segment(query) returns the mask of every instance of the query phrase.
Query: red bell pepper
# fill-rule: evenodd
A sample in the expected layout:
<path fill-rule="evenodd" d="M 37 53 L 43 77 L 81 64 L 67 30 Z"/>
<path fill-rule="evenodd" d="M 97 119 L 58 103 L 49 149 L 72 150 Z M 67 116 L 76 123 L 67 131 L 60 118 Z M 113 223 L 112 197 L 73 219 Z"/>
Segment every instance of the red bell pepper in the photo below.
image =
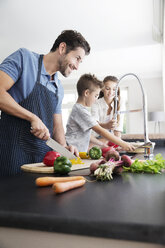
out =
<path fill-rule="evenodd" d="M 108 151 L 112 148 L 110 147 L 103 147 L 102 150 L 102 155 L 105 159 L 105 155 L 107 152 Z"/>
<path fill-rule="evenodd" d="M 56 158 L 61 156 L 60 153 L 54 151 L 50 151 L 46 153 L 43 160 L 43 163 L 48 166 L 54 166 L 54 162 L 56 159 Z"/>
<path fill-rule="evenodd" d="M 120 145 L 117 145 L 114 143 L 110 141 L 108 142 L 108 146 L 112 146 L 112 147 L 116 148 Z"/>

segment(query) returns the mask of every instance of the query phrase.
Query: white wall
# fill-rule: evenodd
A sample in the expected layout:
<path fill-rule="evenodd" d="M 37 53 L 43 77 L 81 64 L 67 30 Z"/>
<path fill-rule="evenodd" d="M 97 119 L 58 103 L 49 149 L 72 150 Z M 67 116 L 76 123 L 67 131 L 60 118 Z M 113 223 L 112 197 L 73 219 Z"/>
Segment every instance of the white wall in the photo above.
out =
<path fill-rule="evenodd" d="M 141 81 L 147 97 L 148 107 L 148 112 L 159 111 L 163 111 L 163 103 L 162 98 L 163 100 L 162 82 L 162 78 L 158 77 L 153 78 L 147 78 L 144 77 L 140 78 Z M 137 80 L 132 77 L 128 77 L 130 79 L 121 81 L 121 87 L 123 86 L 127 86 L 128 88 L 128 109 L 141 109 L 143 106 L 142 97 L 142 93 L 139 85 Z M 143 112 L 135 112 L 137 113 L 133 113 L 127 114 L 127 132 L 130 133 L 143 133 L 144 131 L 144 117 Z M 154 123 L 152 122 L 148 122 L 148 129 L 149 133 L 153 133 L 154 131 Z M 164 127 L 162 125 L 161 131 L 163 132 L 162 128 Z"/>

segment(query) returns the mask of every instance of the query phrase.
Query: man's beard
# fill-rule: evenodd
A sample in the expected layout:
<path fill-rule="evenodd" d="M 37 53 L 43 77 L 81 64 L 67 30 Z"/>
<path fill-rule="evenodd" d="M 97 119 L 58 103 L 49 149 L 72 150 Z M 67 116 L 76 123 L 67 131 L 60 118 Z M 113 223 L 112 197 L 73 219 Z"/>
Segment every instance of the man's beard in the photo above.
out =
<path fill-rule="evenodd" d="M 69 73 L 67 73 L 67 68 L 69 68 L 68 62 L 64 59 L 63 61 L 59 61 L 59 70 L 61 74 L 65 77 L 68 77 L 69 76 L 71 72 Z"/>

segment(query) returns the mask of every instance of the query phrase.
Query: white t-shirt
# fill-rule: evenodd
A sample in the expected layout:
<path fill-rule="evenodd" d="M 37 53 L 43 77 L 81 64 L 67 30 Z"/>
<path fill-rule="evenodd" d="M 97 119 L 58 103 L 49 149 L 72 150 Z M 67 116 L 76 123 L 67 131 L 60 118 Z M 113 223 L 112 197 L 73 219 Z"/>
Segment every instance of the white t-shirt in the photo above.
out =
<path fill-rule="evenodd" d="M 98 125 L 98 122 L 92 117 L 90 112 L 87 107 L 84 106 L 78 103 L 75 103 L 73 107 L 67 123 L 66 130 L 66 140 L 69 145 L 73 145 L 76 146 L 79 152 L 87 152 L 89 144 L 91 133 L 91 128 L 94 126 Z"/>
<path fill-rule="evenodd" d="M 112 102 L 111 107 L 112 107 L 112 111 L 111 111 L 110 115 L 107 115 L 107 111 L 109 107 L 104 98 L 104 97 L 97 99 L 95 103 L 92 105 L 91 109 L 91 113 L 94 118 L 100 123 L 105 123 L 111 120 L 112 120 L 114 112 L 114 102 Z M 118 125 L 115 129 L 115 131 L 119 131 L 121 132 L 123 131 L 123 127 L 124 115 L 122 114 L 121 113 L 120 118 Z M 98 136 L 100 136 L 95 132 L 93 130 L 92 134 L 97 137 Z"/>

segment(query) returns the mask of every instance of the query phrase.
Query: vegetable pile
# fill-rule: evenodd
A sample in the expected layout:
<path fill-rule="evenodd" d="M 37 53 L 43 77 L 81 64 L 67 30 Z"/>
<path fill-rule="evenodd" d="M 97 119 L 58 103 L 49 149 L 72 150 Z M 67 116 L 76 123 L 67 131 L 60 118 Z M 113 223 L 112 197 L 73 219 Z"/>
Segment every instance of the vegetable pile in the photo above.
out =
<path fill-rule="evenodd" d="M 54 167 L 54 172 L 60 174 L 68 174 L 71 170 L 72 164 L 84 164 L 80 158 L 70 160 L 66 157 L 62 156 L 57 152 L 53 151 L 50 151 L 46 153 L 44 157 L 43 162 L 46 166 L 50 166 Z"/>
<path fill-rule="evenodd" d="M 96 161 L 90 164 L 90 170 L 91 174 L 89 175 L 94 175 L 96 178 L 96 180 L 104 181 L 108 181 L 113 179 L 113 174 L 119 174 L 123 172 L 142 173 L 160 173 L 165 171 L 165 160 L 160 153 L 156 155 L 153 160 L 132 160 L 129 156 L 125 155 L 120 156 L 118 152 L 115 148 L 111 146 L 112 147 L 108 147 L 100 149 L 99 147 L 93 147 L 89 150 L 89 154 L 87 153 L 81 153 L 82 158 L 100 159 Z M 36 185 L 41 187 L 44 186 L 52 186 L 54 192 L 58 193 L 62 193 L 72 189 L 77 188 L 82 186 L 86 183 L 86 179 L 82 176 L 76 176 L 72 177 L 44 177 L 36 179 Z M 44 163 L 48 166 L 54 166 L 54 172 L 61 175 L 68 174 L 71 170 L 72 163 L 75 164 L 81 164 L 82 162 L 80 158 L 75 159 L 70 161 L 70 160 L 56 152 L 51 151 L 47 153 L 44 158 Z M 101 156 L 104 158 L 100 160 Z"/>
<path fill-rule="evenodd" d="M 165 161 L 162 156 L 161 154 L 157 154 L 154 158 L 153 160 L 139 161 L 141 160 L 136 159 L 132 164 L 130 167 L 123 167 L 124 171 L 136 173 L 161 173 L 165 168 Z"/>
<path fill-rule="evenodd" d="M 103 152 L 104 159 L 98 161 L 94 163 L 91 163 L 90 168 L 90 170 L 91 174 L 95 176 L 97 181 L 98 180 L 105 181 L 114 179 L 113 178 L 112 174 L 119 174 L 123 172 L 144 173 L 161 173 L 164 169 L 165 171 L 165 161 L 162 156 L 161 154 L 157 154 L 154 158 L 153 160 L 141 160 L 135 159 L 137 160 L 132 160 L 129 156 L 125 155 L 120 156 L 118 152 L 112 147 L 110 149 L 104 148 L 102 150 L 102 154 Z"/>
<path fill-rule="evenodd" d="M 120 160 L 116 161 L 115 161 L 113 157 L 108 160 L 108 161 L 104 159 L 97 162 L 91 164 L 90 167 L 91 174 L 92 174 L 97 177 L 95 178 L 98 180 L 105 181 L 113 179 L 112 173 L 117 174 L 118 174 L 122 172 L 123 170 L 123 166 L 126 167 L 130 167 L 133 161 L 131 160 L 129 156 L 125 155 L 123 155 Z"/>

